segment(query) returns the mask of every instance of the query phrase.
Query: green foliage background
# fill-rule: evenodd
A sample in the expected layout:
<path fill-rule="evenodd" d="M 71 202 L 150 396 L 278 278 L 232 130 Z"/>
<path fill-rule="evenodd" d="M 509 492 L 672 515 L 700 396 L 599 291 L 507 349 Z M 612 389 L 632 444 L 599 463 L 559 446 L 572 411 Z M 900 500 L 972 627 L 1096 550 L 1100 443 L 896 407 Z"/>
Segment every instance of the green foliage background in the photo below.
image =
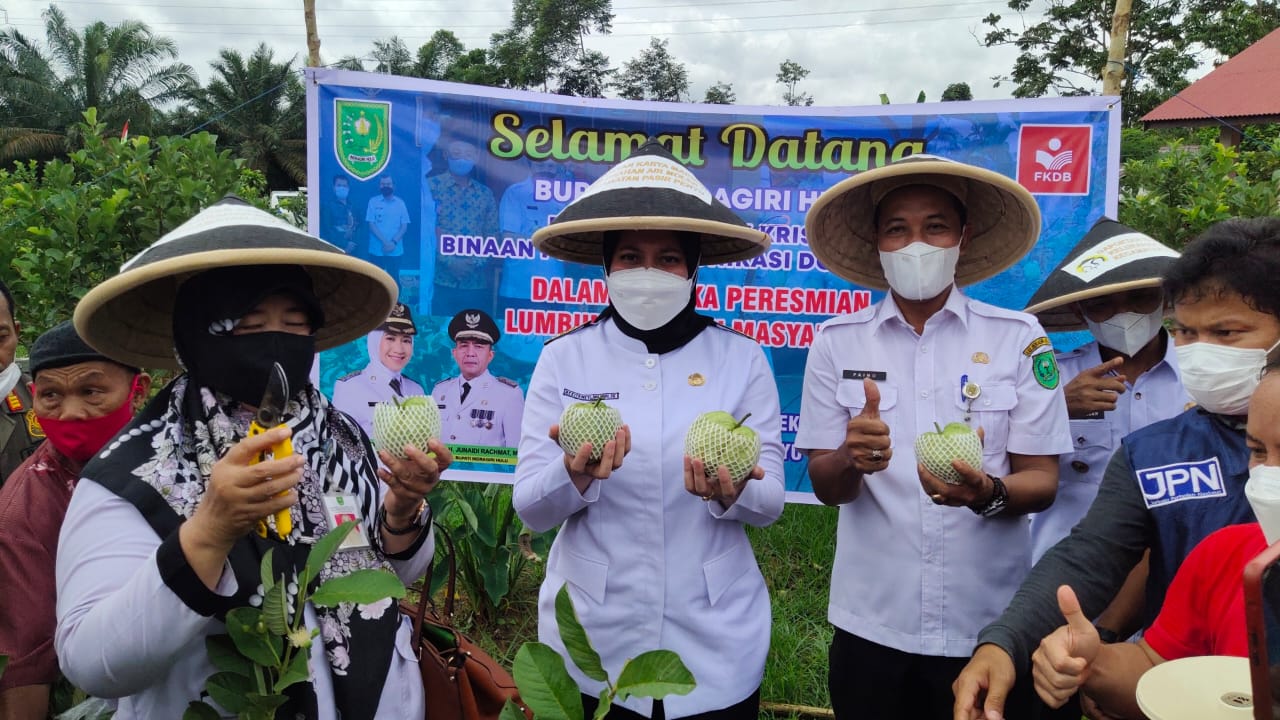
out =
<path fill-rule="evenodd" d="M 17 319 L 23 324 L 22 341 L 27 345 L 42 331 L 71 316 L 77 301 L 92 287 L 117 273 L 121 264 L 204 207 L 231 192 L 262 206 L 265 184 L 262 175 L 245 169 L 229 150 L 217 150 L 214 136 L 204 133 L 183 137 L 103 139 L 105 128 L 90 109 L 79 127 L 85 146 L 70 155 L 41 164 L 33 161 L 0 172 L 0 271 L 15 297 Z"/>

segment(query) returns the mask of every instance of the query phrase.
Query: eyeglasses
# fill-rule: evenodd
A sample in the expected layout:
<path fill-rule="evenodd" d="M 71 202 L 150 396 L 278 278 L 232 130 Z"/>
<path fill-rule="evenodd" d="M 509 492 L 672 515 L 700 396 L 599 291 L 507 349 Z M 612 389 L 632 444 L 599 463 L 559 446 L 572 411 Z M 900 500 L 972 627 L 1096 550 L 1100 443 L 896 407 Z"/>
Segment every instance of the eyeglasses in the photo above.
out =
<path fill-rule="evenodd" d="M 1164 305 L 1162 288 L 1154 287 L 1127 291 L 1080 301 L 1078 305 L 1082 313 L 1089 319 L 1095 322 L 1102 322 L 1120 312 L 1131 312 L 1145 314 L 1154 312 Z"/>

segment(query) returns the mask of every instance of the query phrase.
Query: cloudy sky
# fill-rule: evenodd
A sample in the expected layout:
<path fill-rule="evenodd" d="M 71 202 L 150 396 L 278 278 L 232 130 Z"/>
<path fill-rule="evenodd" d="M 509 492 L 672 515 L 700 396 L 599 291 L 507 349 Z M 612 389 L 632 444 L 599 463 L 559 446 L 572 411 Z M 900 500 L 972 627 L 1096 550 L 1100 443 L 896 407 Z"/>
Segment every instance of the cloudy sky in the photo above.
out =
<path fill-rule="evenodd" d="M 812 72 L 800 88 L 812 94 L 820 105 L 876 105 L 879 93 L 886 92 L 894 102 L 912 102 L 921 89 L 934 101 L 950 82 L 969 82 L 976 99 L 1008 98 L 1011 86 L 992 87 L 991 76 L 1009 71 L 1016 53 L 1010 48 L 983 48 L 975 37 L 982 33 L 981 18 L 993 12 L 1011 16 L 1004 0 L 697 0 L 615 0 L 613 34 L 589 38 L 588 45 L 607 54 L 616 68 L 633 57 L 655 36 L 669 40 L 669 50 L 688 67 L 693 98 L 700 100 L 706 88 L 717 81 L 731 82 L 740 104 L 780 104 L 781 88 L 774 80 L 780 62 L 790 57 Z M 306 54 L 301 0 L 61 0 L 57 3 L 76 28 L 98 19 L 112 23 L 128 18 L 140 20 L 177 42 L 182 58 L 206 78 L 209 62 L 223 46 L 249 52 L 259 41 L 269 43 L 279 57 L 297 56 L 301 65 Z M 330 62 L 344 55 L 367 55 L 374 39 L 399 34 L 413 51 L 440 28 L 452 29 L 469 48 L 487 46 L 489 35 L 504 28 L 510 20 L 510 0 L 316 0 L 323 59 Z M 0 0 L 4 22 L 28 35 L 43 39 L 42 0 Z M 1036 19 L 1043 2 L 1036 0 L 1030 19 Z"/>

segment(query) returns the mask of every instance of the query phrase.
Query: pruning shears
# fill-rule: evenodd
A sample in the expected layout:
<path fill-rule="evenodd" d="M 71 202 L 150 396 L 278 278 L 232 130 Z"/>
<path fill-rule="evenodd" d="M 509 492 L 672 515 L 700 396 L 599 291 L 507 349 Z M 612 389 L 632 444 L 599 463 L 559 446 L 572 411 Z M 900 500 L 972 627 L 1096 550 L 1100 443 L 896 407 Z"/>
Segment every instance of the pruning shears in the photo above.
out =
<path fill-rule="evenodd" d="M 278 363 L 273 363 L 262 399 L 247 433 L 250 437 L 262 434 L 274 428 L 283 426 L 284 410 L 289 397 L 289 384 L 282 366 Z M 294 453 L 291 438 L 286 438 L 260 454 L 249 463 L 255 464 L 268 460 L 289 457 Z M 291 509 L 285 508 L 274 514 L 274 522 L 276 533 L 281 539 L 288 537 L 292 530 Z M 268 529 L 265 519 L 259 521 L 257 531 L 262 538 L 267 536 Z"/>

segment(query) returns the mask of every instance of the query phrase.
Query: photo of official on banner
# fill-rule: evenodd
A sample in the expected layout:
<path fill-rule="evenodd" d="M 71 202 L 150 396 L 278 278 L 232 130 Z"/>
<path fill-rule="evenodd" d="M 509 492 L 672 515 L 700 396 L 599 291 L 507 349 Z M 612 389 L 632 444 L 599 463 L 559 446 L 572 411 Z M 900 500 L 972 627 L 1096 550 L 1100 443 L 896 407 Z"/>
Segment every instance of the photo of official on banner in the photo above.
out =
<path fill-rule="evenodd" d="M 385 269 L 400 285 L 399 303 L 385 324 L 366 338 L 321 354 L 319 388 L 362 423 L 379 401 L 429 395 L 440 412 L 443 439 L 457 459 L 447 479 L 509 483 L 516 463 L 525 391 L 544 342 L 594 319 L 609 302 L 602 268 L 556 259 L 538 252 L 529 239 L 613 166 L 654 137 L 742 220 L 771 237 L 771 247 L 758 258 L 698 269 L 697 310 L 759 342 L 769 360 L 781 397 L 788 501 L 814 502 L 803 456 L 794 449 L 806 355 L 818 325 L 834 316 L 871 306 L 884 293 L 851 285 L 827 271 L 809 249 L 805 234 L 806 213 L 823 190 L 857 173 L 913 155 L 931 154 L 977 165 L 1011 178 L 1033 193 L 1043 217 L 1039 240 L 1028 254 L 1001 274 L 964 289 L 968 297 L 1020 310 L 1044 278 L 1099 218 L 1117 213 L 1120 113 L 1116 99 L 1104 96 L 845 107 L 775 107 L 643 102 L 567 97 L 339 70 L 308 69 L 308 228 L 328 242 Z M 1080 340 L 1065 336 L 1053 344 L 1064 350 Z"/>

